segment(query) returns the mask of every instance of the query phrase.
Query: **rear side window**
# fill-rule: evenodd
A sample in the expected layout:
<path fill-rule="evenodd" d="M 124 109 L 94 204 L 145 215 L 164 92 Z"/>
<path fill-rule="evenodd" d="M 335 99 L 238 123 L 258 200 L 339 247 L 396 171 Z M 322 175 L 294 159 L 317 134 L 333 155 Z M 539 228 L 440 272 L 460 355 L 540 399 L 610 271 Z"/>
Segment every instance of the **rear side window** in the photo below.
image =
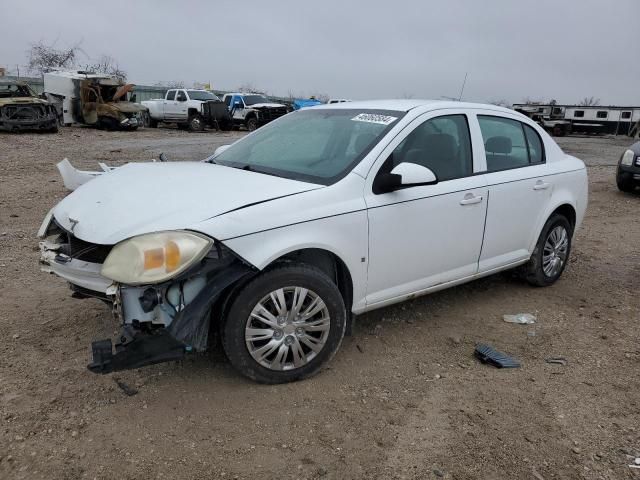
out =
<path fill-rule="evenodd" d="M 466 115 L 447 115 L 428 120 L 417 127 L 397 146 L 392 155 L 393 165 L 387 166 L 391 169 L 397 165 L 404 162 L 413 163 L 424 166 L 432 170 L 440 182 L 463 177 L 471 175 L 473 169 L 470 136 Z"/>
<path fill-rule="evenodd" d="M 175 90 L 171 90 L 167 92 L 167 96 L 166 99 L 169 100 L 174 100 L 175 98 L 176 91 Z"/>
<path fill-rule="evenodd" d="M 231 100 L 232 96 L 230 95 L 229 95 L 224 98 L 225 105 L 230 106 L 231 104 Z"/>
<path fill-rule="evenodd" d="M 528 146 L 529 156 L 529 160 L 531 164 L 536 164 L 545 162 L 544 153 L 544 149 L 542 141 L 538 133 L 531 127 L 527 125 L 523 124 L 523 126 Z"/>
<path fill-rule="evenodd" d="M 487 164 L 487 171 L 491 172 L 527 166 L 531 164 L 544 163 L 544 150 L 541 138 L 533 128 L 520 122 L 502 117 L 484 116 L 478 116 L 480 126 L 484 141 Z"/>

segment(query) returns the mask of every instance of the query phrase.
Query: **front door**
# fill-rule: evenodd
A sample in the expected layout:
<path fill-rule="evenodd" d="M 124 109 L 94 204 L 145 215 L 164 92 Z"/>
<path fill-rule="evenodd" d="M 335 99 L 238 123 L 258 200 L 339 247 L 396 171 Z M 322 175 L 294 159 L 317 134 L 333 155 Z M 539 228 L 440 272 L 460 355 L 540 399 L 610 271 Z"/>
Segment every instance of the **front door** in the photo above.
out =
<path fill-rule="evenodd" d="M 435 173 L 439 183 L 434 185 L 413 187 L 376 195 L 368 186 L 365 195 L 368 210 L 369 228 L 369 255 L 367 297 L 367 306 L 392 302 L 434 286 L 474 275 L 477 271 L 482 242 L 487 203 L 486 181 L 483 175 L 475 175 L 468 115 L 453 110 L 450 114 L 428 114 L 415 120 L 387 147 L 378 163 L 373 167 L 370 176 L 386 171 L 403 162 L 416 163 L 429 168 Z"/>

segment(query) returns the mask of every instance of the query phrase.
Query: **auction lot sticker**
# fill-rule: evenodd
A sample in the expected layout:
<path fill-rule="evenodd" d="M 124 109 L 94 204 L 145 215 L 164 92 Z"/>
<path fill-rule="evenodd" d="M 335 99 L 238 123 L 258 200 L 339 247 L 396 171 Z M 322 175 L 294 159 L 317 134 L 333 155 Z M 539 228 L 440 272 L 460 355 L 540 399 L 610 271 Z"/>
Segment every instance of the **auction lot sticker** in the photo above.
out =
<path fill-rule="evenodd" d="M 379 114 L 366 113 L 362 113 L 351 119 L 354 121 L 359 121 L 363 122 L 380 124 L 384 125 L 388 125 L 394 122 L 398 118 L 396 117 Z"/>

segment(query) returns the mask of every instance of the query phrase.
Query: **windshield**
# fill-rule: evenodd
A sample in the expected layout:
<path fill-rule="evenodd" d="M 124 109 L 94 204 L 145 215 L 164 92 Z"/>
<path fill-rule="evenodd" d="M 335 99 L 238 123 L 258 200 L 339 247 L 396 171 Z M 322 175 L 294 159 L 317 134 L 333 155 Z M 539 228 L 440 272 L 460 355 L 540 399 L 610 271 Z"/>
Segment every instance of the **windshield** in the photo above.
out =
<path fill-rule="evenodd" d="M 234 144 L 211 160 L 218 164 L 276 175 L 288 178 L 320 184 L 329 185 L 346 175 L 397 122 L 405 112 L 384 110 L 328 109 L 302 110 L 286 115 L 275 121 L 270 123 Z"/>
<path fill-rule="evenodd" d="M 245 105 L 249 106 L 251 105 L 263 103 L 271 103 L 265 96 L 261 95 L 247 95 L 242 97 L 245 103 Z"/>
<path fill-rule="evenodd" d="M 221 99 L 214 94 L 210 92 L 205 91 L 193 90 L 187 90 L 190 99 L 195 100 L 205 101 L 210 100 L 214 100 L 218 101 Z"/>

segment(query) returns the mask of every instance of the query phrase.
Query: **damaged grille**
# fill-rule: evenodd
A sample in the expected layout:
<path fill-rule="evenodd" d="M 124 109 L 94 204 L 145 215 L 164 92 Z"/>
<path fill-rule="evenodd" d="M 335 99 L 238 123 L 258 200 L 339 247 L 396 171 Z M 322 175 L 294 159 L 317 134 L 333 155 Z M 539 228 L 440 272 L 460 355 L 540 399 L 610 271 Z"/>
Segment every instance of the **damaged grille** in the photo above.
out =
<path fill-rule="evenodd" d="M 276 119 L 286 114 L 287 110 L 286 107 L 278 107 L 274 108 L 266 108 L 260 110 L 260 116 L 263 121 L 271 121 Z"/>
<path fill-rule="evenodd" d="M 16 120 L 37 120 L 47 116 L 47 110 L 45 106 L 41 105 L 8 105 L 4 109 L 5 116 L 9 119 Z"/>
<path fill-rule="evenodd" d="M 58 235 L 55 242 L 60 246 L 60 252 L 72 258 L 92 263 L 102 264 L 112 249 L 113 245 L 103 245 L 87 242 L 76 237 L 71 233 L 61 227 L 55 221 L 55 231 Z M 50 232 L 51 234 L 55 232 Z"/>

